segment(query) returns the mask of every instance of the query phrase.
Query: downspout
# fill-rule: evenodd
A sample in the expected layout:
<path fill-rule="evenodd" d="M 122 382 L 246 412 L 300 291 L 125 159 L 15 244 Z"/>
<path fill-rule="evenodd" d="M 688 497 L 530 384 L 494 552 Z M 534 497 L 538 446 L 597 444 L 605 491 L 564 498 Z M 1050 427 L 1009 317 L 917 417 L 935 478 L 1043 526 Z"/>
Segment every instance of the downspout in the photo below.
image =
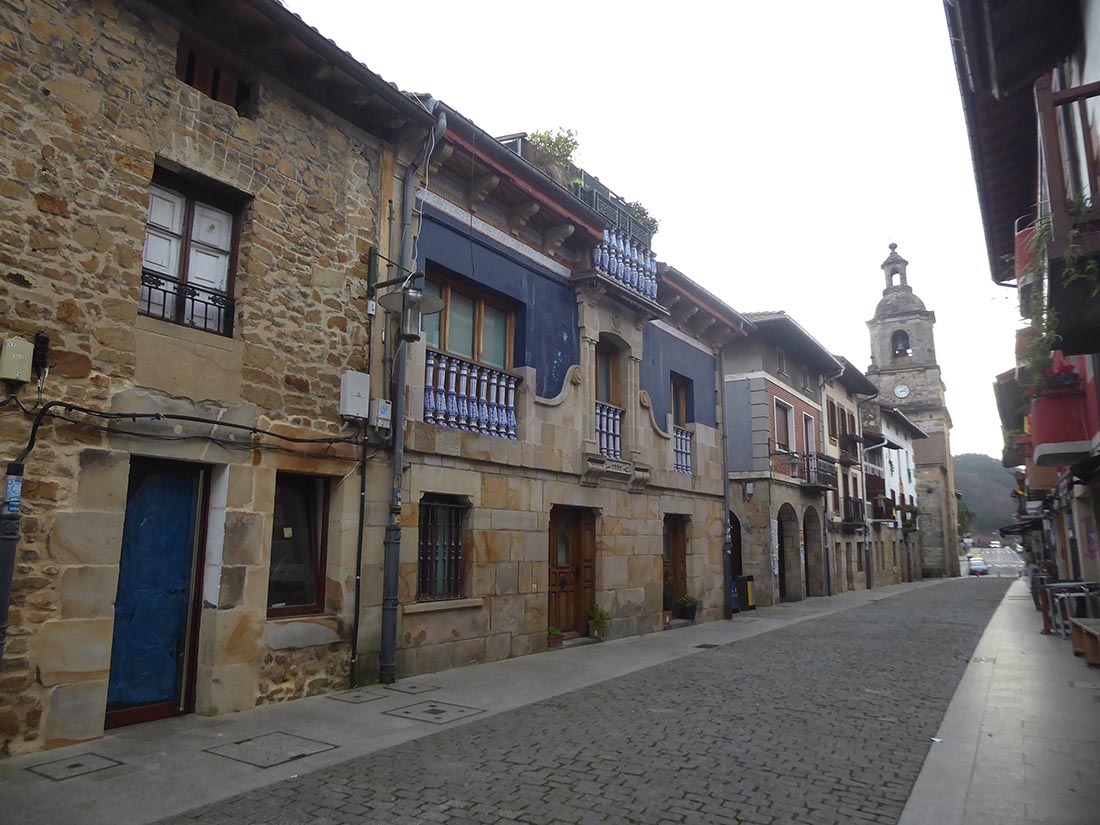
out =
<path fill-rule="evenodd" d="M 870 549 L 870 520 L 865 506 L 864 511 L 864 550 L 865 572 L 865 585 L 868 590 L 873 589 L 873 576 L 871 563 L 872 559 Z M 877 394 L 857 403 L 857 411 L 859 427 L 862 431 L 862 416 L 861 412 L 863 405 L 873 400 Z M 861 439 L 859 443 L 859 461 L 862 468 L 864 456 L 867 449 Z M 866 476 L 864 476 L 862 495 L 866 505 Z M 881 444 L 873 446 L 868 449 L 876 449 L 885 446 L 886 439 Z"/>
<path fill-rule="evenodd" d="M 355 583 L 354 606 L 351 645 L 351 655 L 349 665 L 349 688 L 356 688 L 358 683 L 356 672 L 359 644 L 358 640 L 359 634 L 362 590 L 361 586 L 364 542 L 366 499 L 367 430 L 364 422 L 360 432 L 361 438 L 360 473 L 358 525 L 356 549 Z"/>
<path fill-rule="evenodd" d="M 405 401 L 406 388 L 407 343 L 399 340 L 394 351 L 392 429 L 393 435 L 390 516 L 385 532 L 380 657 L 380 683 L 393 684 L 396 673 L 396 655 L 399 565 L 400 560 L 402 495 L 404 462 Z M 413 244 L 412 221 L 415 179 L 418 170 L 426 161 L 446 130 L 447 120 L 445 111 L 440 111 L 433 131 L 405 171 L 402 190 L 401 216 L 402 220 L 399 271 L 402 276 L 407 272 L 410 280 L 413 276 Z M 435 113 L 439 101 L 430 98 L 427 105 L 429 112 Z"/>
<path fill-rule="evenodd" d="M 731 505 L 728 463 L 728 444 L 726 414 L 724 399 L 724 349 L 719 347 L 716 368 L 718 372 L 718 400 L 719 422 L 721 430 L 724 513 L 725 526 L 723 550 L 724 580 L 724 619 L 732 618 L 733 603 L 733 593 L 736 583 L 733 579 L 732 540 L 732 526 L 730 520 Z M 737 330 L 740 335 L 742 327 Z"/>
<path fill-rule="evenodd" d="M 831 573 L 832 560 L 830 550 L 828 526 L 829 515 L 827 494 L 822 509 L 821 523 L 823 554 L 825 562 L 825 588 L 827 597 L 833 595 Z M 821 402 L 821 412 L 819 424 L 820 434 L 821 452 L 824 453 L 827 435 L 826 426 L 826 407 L 825 388 L 828 382 L 842 376 L 846 370 L 842 363 L 840 371 L 830 376 L 822 375 L 822 379 L 819 389 L 819 398 Z M 835 494 L 840 494 L 838 488 Z"/>

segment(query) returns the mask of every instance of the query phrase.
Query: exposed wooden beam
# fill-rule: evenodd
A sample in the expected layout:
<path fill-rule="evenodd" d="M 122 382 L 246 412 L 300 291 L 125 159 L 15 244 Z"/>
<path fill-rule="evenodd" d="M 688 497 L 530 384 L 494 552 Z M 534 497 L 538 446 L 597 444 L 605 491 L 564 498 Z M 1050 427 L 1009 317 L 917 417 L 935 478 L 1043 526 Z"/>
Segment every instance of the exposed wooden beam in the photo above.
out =
<path fill-rule="evenodd" d="M 547 253 L 552 254 L 558 252 L 565 240 L 574 234 L 576 227 L 572 224 L 567 223 L 554 227 L 548 229 L 543 232 L 543 244 Z"/>
<path fill-rule="evenodd" d="M 469 190 L 470 212 L 475 214 L 490 192 L 498 186 L 500 182 L 500 176 L 491 173 L 478 177 L 471 182 Z"/>
<path fill-rule="evenodd" d="M 531 217 L 532 217 L 540 211 L 541 205 L 534 201 L 530 201 L 515 206 L 508 211 L 508 223 L 511 234 L 518 237 L 519 233 L 527 224 Z"/>

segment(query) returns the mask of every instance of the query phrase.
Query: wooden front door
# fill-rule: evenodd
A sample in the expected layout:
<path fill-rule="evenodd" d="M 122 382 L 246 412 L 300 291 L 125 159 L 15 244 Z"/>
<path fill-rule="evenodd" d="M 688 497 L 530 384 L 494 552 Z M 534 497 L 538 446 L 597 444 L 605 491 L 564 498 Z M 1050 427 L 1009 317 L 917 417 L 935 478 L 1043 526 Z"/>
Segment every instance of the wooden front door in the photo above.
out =
<path fill-rule="evenodd" d="M 131 463 L 115 612 L 105 727 L 113 727 L 193 711 L 195 662 L 201 589 L 202 541 L 207 481 L 205 468 L 177 462 L 134 459 Z"/>
<path fill-rule="evenodd" d="M 675 597 L 678 598 L 687 594 L 686 558 L 687 538 L 687 520 L 684 516 L 672 515 L 666 515 L 664 521 L 664 545 L 663 549 L 664 583 L 672 583 Z"/>
<path fill-rule="evenodd" d="M 595 520 L 593 512 L 584 509 L 558 506 L 552 509 L 550 523 L 548 595 L 548 625 L 559 628 L 564 635 L 575 636 L 585 634 L 588 609 L 594 601 Z"/>

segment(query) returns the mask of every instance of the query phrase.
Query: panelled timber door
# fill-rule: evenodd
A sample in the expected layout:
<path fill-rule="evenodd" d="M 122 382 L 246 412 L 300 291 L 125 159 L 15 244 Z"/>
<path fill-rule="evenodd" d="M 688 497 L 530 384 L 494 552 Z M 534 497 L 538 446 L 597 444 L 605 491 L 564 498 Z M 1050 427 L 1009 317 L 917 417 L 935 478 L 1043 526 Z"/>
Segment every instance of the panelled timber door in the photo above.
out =
<path fill-rule="evenodd" d="M 665 515 L 664 522 L 663 575 L 665 584 L 672 583 L 675 597 L 679 598 L 687 593 L 686 559 L 687 535 L 687 520 L 684 516 L 676 515 Z"/>
<path fill-rule="evenodd" d="M 585 635 L 588 609 L 595 600 L 594 573 L 595 551 L 595 516 L 591 511 L 581 508 L 555 506 L 551 511 L 548 569 L 548 625 L 559 628 L 565 636 Z"/>

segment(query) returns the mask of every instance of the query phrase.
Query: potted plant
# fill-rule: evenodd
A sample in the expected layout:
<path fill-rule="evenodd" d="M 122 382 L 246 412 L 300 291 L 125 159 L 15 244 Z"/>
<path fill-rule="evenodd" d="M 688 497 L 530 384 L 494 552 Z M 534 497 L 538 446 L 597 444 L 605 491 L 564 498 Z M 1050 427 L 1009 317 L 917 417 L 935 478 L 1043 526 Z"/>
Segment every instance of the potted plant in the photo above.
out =
<path fill-rule="evenodd" d="M 610 612 L 603 608 L 597 603 L 594 602 L 590 607 L 588 614 L 589 637 L 597 641 L 602 640 L 611 620 L 611 616 Z"/>
<path fill-rule="evenodd" d="M 665 582 L 663 590 L 663 627 L 668 630 L 671 626 L 671 622 L 676 605 L 676 598 L 674 586 L 671 582 Z"/>
<path fill-rule="evenodd" d="M 682 617 L 690 621 L 694 621 L 698 610 L 703 605 L 700 600 L 689 594 L 686 594 L 678 599 L 676 603 L 680 611 Z"/>
<path fill-rule="evenodd" d="M 560 629 L 555 626 L 548 626 L 547 635 L 548 645 L 548 649 L 560 648 L 563 644 L 564 638 Z"/>

